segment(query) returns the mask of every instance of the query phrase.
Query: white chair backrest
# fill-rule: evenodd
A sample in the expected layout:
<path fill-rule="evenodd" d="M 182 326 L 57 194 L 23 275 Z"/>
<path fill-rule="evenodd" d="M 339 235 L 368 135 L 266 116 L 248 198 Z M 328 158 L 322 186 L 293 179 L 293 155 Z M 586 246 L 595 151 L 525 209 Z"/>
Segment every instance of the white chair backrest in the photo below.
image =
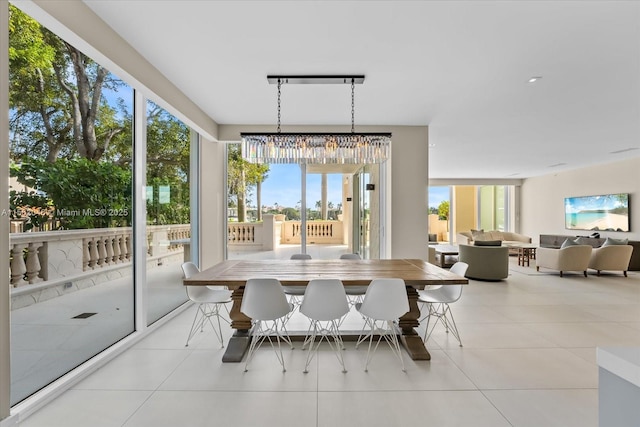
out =
<path fill-rule="evenodd" d="M 290 259 L 294 260 L 295 259 L 312 259 L 312 258 L 309 254 L 305 254 L 299 253 L 300 254 L 295 254 L 291 255 Z"/>
<path fill-rule="evenodd" d="M 349 253 L 347 254 L 342 254 L 340 257 L 340 259 L 352 259 L 358 260 L 362 259 L 360 255 L 356 253 Z"/>
<path fill-rule="evenodd" d="M 197 298 L 208 293 L 209 289 L 205 286 L 184 286 L 188 297 L 191 299 Z M 199 268 L 192 262 L 184 262 L 181 266 L 183 272 L 184 278 L 189 278 L 196 274 L 200 272 Z"/>
<path fill-rule="evenodd" d="M 371 318 L 378 320 L 394 320 L 402 316 L 409 311 L 409 304 L 404 280 L 397 278 L 379 278 L 371 281 L 365 294 L 364 300 L 360 308 L 361 313 Z"/>
<path fill-rule="evenodd" d="M 448 299 L 447 303 L 457 301 L 461 296 L 462 290 L 464 285 L 457 284 L 459 285 L 445 285 L 440 288 L 440 293 Z M 450 268 L 450 272 L 451 272 L 460 276 L 464 277 L 469 265 L 464 262 L 457 262 Z"/>
<path fill-rule="evenodd" d="M 316 320 L 325 321 L 339 319 L 350 311 L 345 290 L 342 282 L 338 279 L 313 279 L 308 284 L 299 311 L 311 319 Z"/>
<path fill-rule="evenodd" d="M 240 311 L 250 318 L 258 320 L 275 320 L 289 313 L 290 307 L 279 280 L 270 278 L 254 278 L 247 281 L 245 287 Z"/>
<path fill-rule="evenodd" d="M 192 262 L 184 262 L 181 266 L 183 273 L 185 278 L 189 278 L 196 274 L 200 272 L 199 268 Z"/>
<path fill-rule="evenodd" d="M 467 263 L 463 262 L 457 262 L 450 268 L 450 272 L 460 276 L 464 277 L 467 269 L 468 269 L 469 265 Z"/>

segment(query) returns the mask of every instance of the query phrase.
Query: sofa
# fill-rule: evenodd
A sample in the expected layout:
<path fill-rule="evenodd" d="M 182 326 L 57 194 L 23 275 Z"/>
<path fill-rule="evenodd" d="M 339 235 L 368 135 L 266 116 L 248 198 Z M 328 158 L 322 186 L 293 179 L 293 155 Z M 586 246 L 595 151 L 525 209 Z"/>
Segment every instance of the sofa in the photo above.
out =
<path fill-rule="evenodd" d="M 558 249 L 541 247 L 537 249 L 536 260 L 536 268 L 538 272 L 541 267 L 559 271 L 562 278 L 564 271 L 581 271 L 587 278 L 587 272 L 593 248 L 589 245 L 580 245 L 577 244 Z"/>
<path fill-rule="evenodd" d="M 465 277 L 479 280 L 498 281 L 508 277 L 509 267 L 509 248 L 505 246 L 479 246 L 460 244 L 459 251 L 458 260 L 467 263 L 469 266 L 466 272 Z"/>
<path fill-rule="evenodd" d="M 611 245 L 598 248 L 593 248 L 588 266 L 588 268 L 598 271 L 597 272 L 598 277 L 601 271 L 622 271 L 624 276 L 627 277 L 627 272 L 633 251 L 634 248 L 630 245 Z"/>
<path fill-rule="evenodd" d="M 513 232 L 499 231 L 495 230 L 491 231 L 475 230 L 470 231 L 457 232 L 456 239 L 457 244 L 473 245 L 475 240 L 482 241 L 500 240 L 504 243 L 531 243 L 533 238 L 517 233 Z"/>

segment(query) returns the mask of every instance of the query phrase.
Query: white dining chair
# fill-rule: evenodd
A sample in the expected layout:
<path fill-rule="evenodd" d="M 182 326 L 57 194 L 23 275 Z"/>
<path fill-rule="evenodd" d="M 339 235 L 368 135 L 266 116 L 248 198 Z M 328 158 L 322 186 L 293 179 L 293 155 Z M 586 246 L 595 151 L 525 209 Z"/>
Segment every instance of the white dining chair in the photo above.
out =
<path fill-rule="evenodd" d="M 288 318 L 299 308 L 307 286 L 284 286 L 284 293 L 289 297 L 289 302 L 293 304 L 293 309 Z M 313 258 L 310 255 L 305 253 L 299 253 L 291 255 L 290 260 L 309 260 Z"/>
<path fill-rule="evenodd" d="M 293 305 L 287 301 L 283 288 L 279 280 L 271 278 L 253 278 L 246 281 L 240 312 L 252 319 L 251 341 L 248 352 L 244 370 L 247 371 L 250 363 L 256 352 L 266 338 L 274 351 L 284 373 L 286 370 L 281 347 L 281 340 L 287 343 L 293 348 L 283 320 L 293 309 Z"/>
<path fill-rule="evenodd" d="M 438 322 L 443 324 L 447 333 L 450 331 L 459 342 L 459 346 L 463 347 L 459 332 L 449 305 L 460 299 L 462 293 L 463 285 L 459 284 L 453 285 L 445 285 L 439 288 L 422 290 L 418 291 L 418 302 L 422 312 L 426 304 L 428 312 L 420 321 L 421 324 L 426 318 L 425 330 L 423 340 L 426 343 Z M 462 262 L 457 262 L 450 268 L 450 272 L 464 277 L 469 264 Z M 429 330 L 429 324 L 432 317 L 437 318 Z"/>
<path fill-rule="evenodd" d="M 220 308 L 224 307 L 228 318 L 229 314 L 226 304 L 231 302 L 231 298 L 232 292 L 226 289 L 213 289 L 206 286 L 185 286 L 188 298 L 197 305 L 196 311 L 188 337 L 185 346 L 187 347 L 191 339 L 199 329 L 202 333 L 206 321 L 211 325 L 222 347 L 224 347 L 223 336 L 221 326 L 221 320 L 228 324 L 231 322 L 226 318 L 221 316 Z M 196 265 L 192 262 L 186 262 L 181 265 L 184 278 L 189 278 L 196 274 L 200 271 Z M 216 319 L 217 323 L 217 329 L 211 319 L 212 317 Z"/>
<path fill-rule="evenodd" d="M 341 364 L 343 373 L 347 372 L 342 351 L 344 346 L 339 331 L 339 322 L 349 311 L 349 306 L 343 283 L 338 279 L 313 279 L 308 284 L 299 311 L 312 321 L 305 341 L 309 346 L 304 372 L 307 373 L 309 365 L 323 340 L 327 341 Z"/>
<path fill-rule="evenodd" d="M 403 372 L 405 368 L 399 343 L 397 330 L 395 323 L 398 319 L 409 311 L 409 303 L 404 279 L 394 278 L 379 278 L 371 281 L 361 304 L 356 304 L 356 309 L 368 319 L 356 344 L 356 348 L 363 342 L 369 339 L 368 350 L 364 370 L 368 373 L 368 366 L 383 337 L 391 348 L 392 352 L 399 358 Z M 372 350 L 373 338 L 375 334 L 379 335 L 374 348 Z M 365 335 L 364 330 L 367 325 L 371 328 Z"/>
<path fill-rule="evenodd" d="M 358 303 L 362 302 L 368 286 L 346 286 L 345 289 L 347 295 L 349 299 L 350 306 L 353 306 Z M 360 260 L 362 259 L 360 255 L 356 253 L 347 253 L 341 255 L 339 259 L 346 260 Z"/>

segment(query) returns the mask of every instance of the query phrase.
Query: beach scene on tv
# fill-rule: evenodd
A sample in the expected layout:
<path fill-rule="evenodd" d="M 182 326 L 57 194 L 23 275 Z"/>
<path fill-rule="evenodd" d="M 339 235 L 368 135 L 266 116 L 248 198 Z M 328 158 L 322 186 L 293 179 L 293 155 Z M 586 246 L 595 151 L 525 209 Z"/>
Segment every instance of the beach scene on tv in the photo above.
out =
<path fill-rule="evenodd" d="M 567 229 L 602 231 L 618 231 L 629 232 L 629 221 L 628 194 L 609 194 L 607 195 L 589 196 L 565 198 L 565 223 Z"/>

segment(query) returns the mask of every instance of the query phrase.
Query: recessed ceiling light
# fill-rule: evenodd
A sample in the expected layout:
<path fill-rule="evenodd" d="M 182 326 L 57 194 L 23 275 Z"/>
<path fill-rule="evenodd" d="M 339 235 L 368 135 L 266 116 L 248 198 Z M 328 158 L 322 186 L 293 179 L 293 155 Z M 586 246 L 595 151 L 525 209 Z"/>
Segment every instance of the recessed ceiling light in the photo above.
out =
<path fill-rule="evenodd" d="M 430 148 L 432 148 L 436 146 L 436 144 L 434 143 L 429 143 L 428 146 Z"/>
<path fill-rule="evenodd" d="M 534 76 L 532 77 L 528 80 L 528 83 L 533 83 L 543 78 L 540 76 Z"/>

